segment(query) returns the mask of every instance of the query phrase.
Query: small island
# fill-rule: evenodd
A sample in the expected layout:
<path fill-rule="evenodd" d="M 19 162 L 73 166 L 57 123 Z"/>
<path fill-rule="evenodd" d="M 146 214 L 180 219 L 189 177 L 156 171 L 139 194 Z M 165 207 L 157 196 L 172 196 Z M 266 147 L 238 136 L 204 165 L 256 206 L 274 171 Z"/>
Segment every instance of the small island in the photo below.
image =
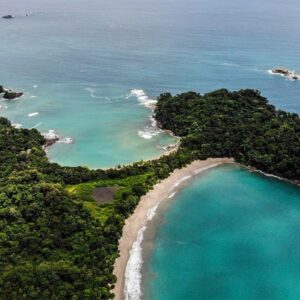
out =
<path fill-rule="evenodd" d="M 13 91 L 9 89 L 5 88 L 1 85 L 0 86 L 0 97 L 2 94 L 3 99 L 9 100 L 13 100 L 22 96 L 23 94 L 24 93 L 20 92 Z"/>
<path fill-rule="evenodd" d="M 291 80 L 296 80 L 300 79 L 300 75 L 294 71 L 292 71 L 286 68 L 280 67 L 278 67 L 271 70 L 272 75 L 273 74 L 275 74 L 283 76 Z"/>
<path fill-rule="evenodd" d="M 14 19 L 14 16 L 12 15 L 5 15 L 1 18 L 6 19 Z"/>

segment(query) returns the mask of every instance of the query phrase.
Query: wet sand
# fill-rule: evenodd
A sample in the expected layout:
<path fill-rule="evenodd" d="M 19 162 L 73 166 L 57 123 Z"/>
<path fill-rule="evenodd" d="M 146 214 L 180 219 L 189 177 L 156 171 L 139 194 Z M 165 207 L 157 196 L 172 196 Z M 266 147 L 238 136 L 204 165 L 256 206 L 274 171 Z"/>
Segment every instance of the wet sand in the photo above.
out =
<path fill-rule="evenodd" d="M 147 221 L 148 210 L 160 204 L 166 197 L 171 195 L 172 191 L 184 181 L 206 170 L 217 166 L 221 164 L 232 163 L 235 161 L 229 158 L 215 158 L 213 159 L 202 160 L 195 161 L 186 167 L 181 169 L 176 169 L 170 176 L 154 186 L 154 188 L 145 195 L 141 199 L 133 214 L 127 219 L 123 228 L 122 236 L 119 242 L 120 257 L 116 261 L 114 267 L 114 273 L 117 278 L 117 282 L 113 291 L 115 295 L 115 300 L 120 300 L 125 299 L 124 292 L 125 275 L 126 267 L 130 255 L 130 251 L 134 242 L 136 241 L 139 230 L 144 226 Z"/>

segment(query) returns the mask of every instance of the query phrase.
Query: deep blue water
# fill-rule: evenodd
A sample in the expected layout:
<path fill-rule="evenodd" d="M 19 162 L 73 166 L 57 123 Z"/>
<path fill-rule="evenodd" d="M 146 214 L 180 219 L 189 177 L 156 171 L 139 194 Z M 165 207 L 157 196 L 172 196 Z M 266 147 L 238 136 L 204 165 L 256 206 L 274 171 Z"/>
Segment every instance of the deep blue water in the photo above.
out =
<path fill-rule="evenodd" d="M 267 73 L 268 69 L 277 66 L 284 66 L 300 71 L 299 51 L 300 47 L 300 2 L 296 0 L 222 0 L 190 0 L 186 1 L 172 0 L 131 0 L 127 1 L 83 0 L 70 1 L 54 0 L 0 0 L 0 14 L 16 14 L 15 20 L 0 20 L 1 45 L 0 50 L 0 83 L 26 92 L 26 97 L 11 103 L 0 103 L 5 108 L 0 113 L 15 122 L 27 127 L 35 126 L 43 132 L 53 129 L 64 137 L 71 137 L 76 140 L 73 145 L 56 144 L 49 153 L 51 160 L 70 165 L 87 165 L 92 167 L 111 166 L 157 156 L 163 152 L 162 147 L 173 141 L 165 134 L 160 134 L 148 139 L 141 137 L 138 132 L 149 125 L 150 111 L 139 104 L 136 97 L 128 97 L 132 88 L 142 89 L 151 99 L 166 91 L 177 93 L 189 90 L 204 92 L 225 87 L 229 89 L 252 88 L 260 89 L 275 105 L 289 111 L 300 112 L 300 82 L 293 82 Z M 29 118 L 28 113 L 39 112 L 37 116 Z M 27 17 L 23 17 L 27 13 L 32 13 Z"/>
<path fill-rule="evenodd" d="M 284 300 L 299 299 L 300 289 L 299 280 L 300 274 L 300 188 L 291 185 L 274 179 L 269 179 L 232 166 L 226 166 L 209 171 L 203 176 L 195 180 L 177 195 L 167 210 L 163 212 L 163 220 L 158 229 L 154 243 L 154 247 L 147 262 L 148 271 L 144 280 L 145 300 L 152 300 L 262 300 Z"/>

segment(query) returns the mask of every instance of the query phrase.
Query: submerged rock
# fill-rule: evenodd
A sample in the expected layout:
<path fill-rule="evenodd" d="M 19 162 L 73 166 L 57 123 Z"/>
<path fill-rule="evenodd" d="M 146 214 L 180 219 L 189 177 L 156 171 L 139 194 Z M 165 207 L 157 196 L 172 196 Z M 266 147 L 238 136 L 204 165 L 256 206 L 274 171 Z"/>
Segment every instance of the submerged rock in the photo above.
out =
<path fill-rule="evenodd" d="M 5 19 L 14 19 L 14 16 L 12 15 L 6 15 L 1 18 Z"/>

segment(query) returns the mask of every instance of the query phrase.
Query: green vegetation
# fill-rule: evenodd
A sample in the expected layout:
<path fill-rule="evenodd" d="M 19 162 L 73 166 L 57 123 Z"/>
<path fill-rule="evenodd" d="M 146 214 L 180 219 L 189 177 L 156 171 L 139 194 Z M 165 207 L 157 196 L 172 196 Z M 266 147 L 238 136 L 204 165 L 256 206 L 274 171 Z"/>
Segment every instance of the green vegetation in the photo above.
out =
<path fill-rule="evenodd" d="M 190 162 L 192 158 L 183 151 L 152 162 L 142 162 L 121 168 L 106 170 L 91 170 L 80 167 L 76 168 L 64 167 L 49 162 L 42 147 L 45 141 L 37 130 L 17 129 L 13 128 L 8 120 L 0 117 L 0 269 L 0 299 L 108 299 L 112 298 L 111 289 L 116 279 L 112 274 L 114 261 L 118 254 L 118 243 L 125 219 L 132 213 L 140 198 L 159 180 L 167 177 L 172 170 L 179 168 Z M 94 187 L 116 185 L 120 187 L 113 202 L 103 205 L 96 204 L 91 195 Z"/>
<path fill-rule="evenodd" d="M 156 117 L 162 128 L 171 130 L 177 135 L 182 137 L 182 147 L 191 151 L 199 158 L 216 157 L 233 157 L 237 162 L 292 180 L 300 180 L 300 120 L 297 114 L 277 110 L 256 90 L 241 90 L 237 92 L 232 92 L 222 89 L 203 95 L 191 92 L 175 96 L 164 94 L 159 97 L 156 113 Z"/>
<path fill-rule="evenodd" d="M 81 183 L 76 185 L 70 185 L 65 188 L 71 194 L 73 198 L 76 203 L 81 203 L 91 214 L 94 217 L 104 223 L 109 217 L 109 216 L 114 214 L 115 203 L 121 202 L 126 195 L 131 193 L 131 191 L 135 191 L 140 188 L 142 196 L 146 191 L 143 187 L 144 187 L 145 183 L 149 182 L 149 188 L 151 185 L 150 181 L 153 174 L 149 173 L 149 174 L 130 176 L 122 179 L 118 179 L 98 180 L 85 183 Z M 115 195 L 115 199 L 114 203 L 109 203 L 98 205 L 93 197 L 93 193 L 94 189 L 101 187 L 107 187 L 110 186 L 117 186 L 118 189 Z M 133 200 L 134 202 L 138 201 L 138 198 Z"/>
<path fill-rule="evenodd" d="M 133 211 L 140 199 L 156 182 L 167 177 L 174 169 L 182 167 L 198 158 L 230 156 L 240 162 L 280 176 L 292 179 L 299 179 L 300 141 L 299 135 L 300 121 L 297 115 L 275 110 L 257 91 L 247 90 L 231 93 L 225 90 L 221 90 L 202 96 L 192 92 L 173 97 L 169 94 L 164 94 L 159 97 L 156 116 L 162 127 L 170 130 L 182 137 L 182 145 L 177 152 L 153 161 L 135 163 L 131 165 L 107 170 L 91 170 L 81 167 L 64 167 L 49 162 L 42 147 L 46 142 L 36 129 L 14 129 L 8 120 L 0 117 L 0 299 L 109 299 L 113 297 L 111 291 L 116 279 L 112 274 L 114 261 L 118 254 L 118 243 L 125 220 Z M 92 197 L 93 189 L 107 186 L 119 186 L 112 202 L 99 205 Z"/>

